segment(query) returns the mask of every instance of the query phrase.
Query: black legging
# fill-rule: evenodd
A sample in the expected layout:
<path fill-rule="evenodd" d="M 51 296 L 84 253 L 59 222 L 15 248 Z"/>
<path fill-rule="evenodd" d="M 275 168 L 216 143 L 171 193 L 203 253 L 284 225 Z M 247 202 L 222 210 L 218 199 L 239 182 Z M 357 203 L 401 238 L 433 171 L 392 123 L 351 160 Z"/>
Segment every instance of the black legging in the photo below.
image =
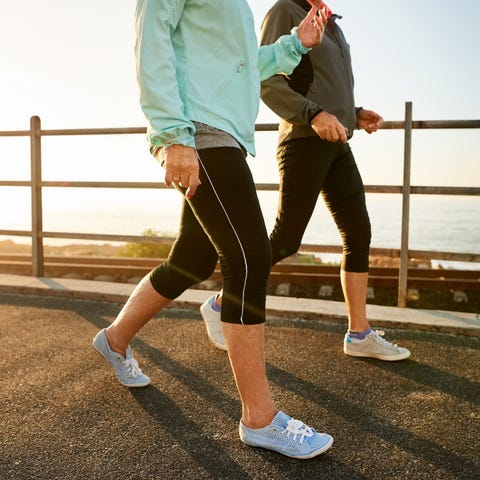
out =
<path fill-rule="evenodd" d="M 180 230 L 166 262 L 153 270 L 150 275 L 152 285 L 158 293 L 167 298 L 174 299 L 189 287 L 206 279 L 212 274 L 219 259 L 223 278 L 223 294 L 221 320 L 230 323 L 256 324 L 265 322 L 266 286 L 271 264 L 271 254 L 269 241 L 251 173 L 241 150 L 234 148 L 213 148 L 199 151 L 201 184 L 192 199 L 183 201 Z"/>
<path fill-rule="evenodd" d="M 307 137 L 288 141 L 277 148 L 277 159 L 280 175 L 280 195 L 276 223 L 271 235 L 272 265 L 297 252 L 301 244 L 302 238 L 320 193 L 333 217 L 343 241 L 343 252 L 342 269 L 351 272 L 368 272 L 369 264 L 369 251 L 371 236 L 371 227 L 365 201 L 364 186 L 352 153 L 348 144 L 327 142 L 317 137 Z"/>

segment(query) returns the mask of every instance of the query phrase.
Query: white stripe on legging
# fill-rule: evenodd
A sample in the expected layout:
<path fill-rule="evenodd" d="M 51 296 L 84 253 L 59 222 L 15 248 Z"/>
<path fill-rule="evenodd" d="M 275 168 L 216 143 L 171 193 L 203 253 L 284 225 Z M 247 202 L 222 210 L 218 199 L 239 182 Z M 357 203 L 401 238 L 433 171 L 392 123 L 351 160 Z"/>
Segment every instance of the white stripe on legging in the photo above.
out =
<path fill-rule="evenodd" d="M 242 294 L 241 305 L 241 312 L 240 321 L 242 325 L 244 324 L 243 319 L 246 286 L 248 274 L 248 266 L 245 252 L 238 234 L 226 210 L 219 197 L 211 179 L 198 154 L 196 151 L 198 160 L 204 171 L 206 176 L 217 199 L 224 213 L 227 220 L 231 227 L 238 242 L 241 251 L 243 256 L 245 267 L 245 276 Z"/>

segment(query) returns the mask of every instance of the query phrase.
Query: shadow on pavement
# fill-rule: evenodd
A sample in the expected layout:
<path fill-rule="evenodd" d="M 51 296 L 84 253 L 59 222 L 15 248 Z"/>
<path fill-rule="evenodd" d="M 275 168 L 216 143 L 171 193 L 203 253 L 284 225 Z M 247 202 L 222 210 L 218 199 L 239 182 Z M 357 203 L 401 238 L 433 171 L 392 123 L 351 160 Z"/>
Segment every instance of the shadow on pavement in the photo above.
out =
<path fill-rule="evenodd" d="M 388 337 L 412 350 L 412 360 L 390 363 L 346 357 L 341 350 L 345 325 L 326 321 L 268 318 L 266 348 L 267 370 L 276 404 L 289 414 L 335 436 L 335 444 L 327 453 L 309 461 L 298 461 L 242 444 L 237 436 L 241 410 L 227 355 L 209 345 L 198 312 L 179 308 L 166 310 L 146 325 L 132 344 L 138 362 L 153 381 L 149 387 L 129 390 L 119 385 L 108 365 L 90 346 L 94 334 L 113 320 L 121 307 L 117 304 L 63 298 L 0 294 L 0 365 L 3 375 L 0 394 L 2 422 L 0 473 L 1 480 L 60 479 L 126 479 L 139 480 L 180 478 L 191 479 L 266 479 L 417 480 L 471 480 L 478 478 L 480 362 L 480 339 L 432 332 L 394 329 L 385 331 Z"/>

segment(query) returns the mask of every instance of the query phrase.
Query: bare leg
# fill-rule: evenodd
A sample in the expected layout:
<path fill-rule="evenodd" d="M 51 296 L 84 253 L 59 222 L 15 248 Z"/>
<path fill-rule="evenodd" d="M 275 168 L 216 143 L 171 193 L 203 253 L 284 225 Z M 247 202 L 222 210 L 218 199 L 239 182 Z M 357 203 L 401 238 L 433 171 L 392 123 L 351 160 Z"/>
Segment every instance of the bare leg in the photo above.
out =
<path fill-rule="evenodd" d="M 173 301 L 158 294 L 151 284 L 148 274 L 139 283 L 134 290 L 126 303 L 114 321 L 106 330 L 106 336 L 111 349 L 112 350 L 125 356 L 125 352 L 131 340 L 142 327 L 162 308 Z"/>
<path fill-rule="evenodd" d="M 243 325 L 227 323 L 222 323 L 222 328 L 228 350 L 229 358 L 242 404 L 242 421 L 248 428 L 260 428 L 269 425 L 278 411 L 273 402 L 266 374 L 264 351 L 264 334 L 265 324 L 249 325 Z"/>
<path fill-rule="evenodd" d="M 342 287 L 347 307 L 349 322 L 349 330 L 356 332 L 361 332 L 368 329 L 370 327 L 366 314 L 366 302 L 368 278 L 368 273 L 347 272 L 342 269 L 341 272 L 341 279 Z"/>

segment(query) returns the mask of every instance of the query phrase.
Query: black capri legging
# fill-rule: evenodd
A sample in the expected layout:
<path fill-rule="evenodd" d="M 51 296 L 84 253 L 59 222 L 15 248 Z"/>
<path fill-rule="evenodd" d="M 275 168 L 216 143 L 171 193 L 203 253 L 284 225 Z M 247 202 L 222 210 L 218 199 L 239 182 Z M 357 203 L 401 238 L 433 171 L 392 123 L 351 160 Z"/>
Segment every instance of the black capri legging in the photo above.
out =
<path fill-rule="evenodd" d="M 312 214 L 319 195 L 321 193 L 342 237 L 343 247 L 342 269 L 351 272 L 369 272 L 369 250 L 371 238 L 371 227 L 365 200 L 364 186 L 352 153 L 348 144 L 327 142 L 317 137 L 309 137 L 291 140 L 278 147 L 277 155 L 280 177 L 280 195 L 276 223 L 271 235 L 272 264 L 295 253 L 299 249 L 304 233 Z"/>
<path fill-rule="evenodd" d="M 165 263 L 154 269 L 150 275 L 151 284 L 159 294 L 170 299 L 177 298 L 185 289 L 210 277 L 219 259 L 223 280 L 223 294 L 221 320 L 230 323 L 259 324 L 265 321 L 266 286 L 271 264 L 270 246 L 252 175 L 241 149 L 224 147 L 199 150 L 201 184 L 192 198 L 183 202 L 179 234 Z"/>

